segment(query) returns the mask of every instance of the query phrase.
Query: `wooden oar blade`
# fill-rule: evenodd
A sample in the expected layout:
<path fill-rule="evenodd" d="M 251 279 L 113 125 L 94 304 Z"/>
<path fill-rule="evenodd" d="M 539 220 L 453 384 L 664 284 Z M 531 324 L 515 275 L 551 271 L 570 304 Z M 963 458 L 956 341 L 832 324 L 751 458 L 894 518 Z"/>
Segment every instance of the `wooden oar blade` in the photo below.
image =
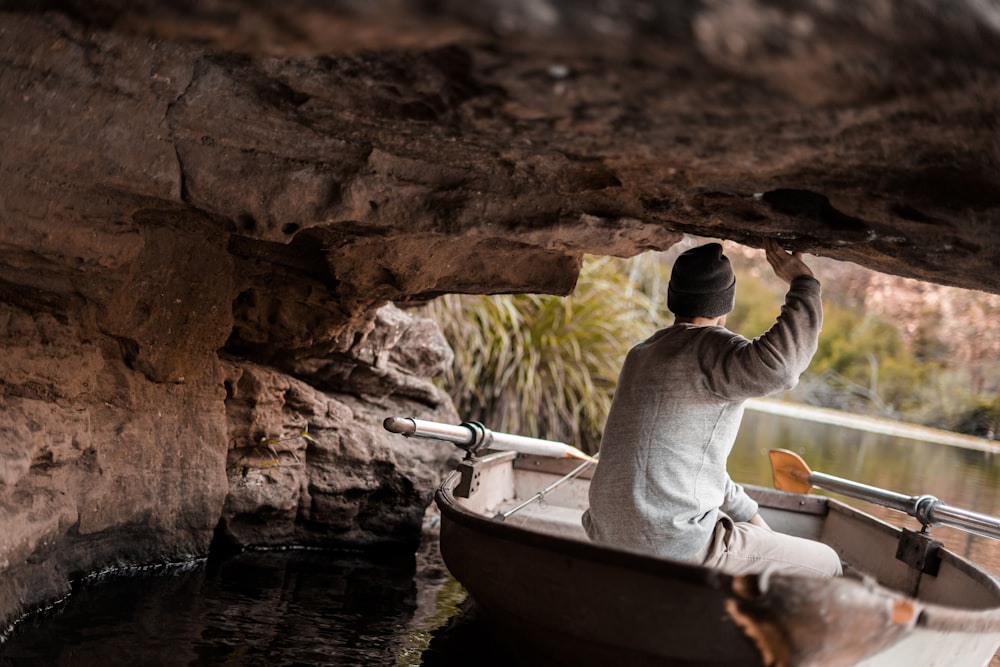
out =
<path fill-rule="evenodd" d="M 818 472 L 811 471 L 803 459 L 793 452 L 782 449 L 774 449 L 769 451 L 775 489 L 800 493 L 809 493 L 813 486 L 902 512 L 919 520 L 925 526 L 944 525 L 1000 540 L 1000 518 L 949 506 L 931 495 L 911 496 Z"/>
<path fill-rule="evenodd" d="M 812 485 L 809 480 L 811 472 L 804 460 L 798 455 L 788 450 L 782 449 L 773 449 L 768 452 L 772 469 L 773 485 L 778 490 L 807 494 L 811 491 Z"/>

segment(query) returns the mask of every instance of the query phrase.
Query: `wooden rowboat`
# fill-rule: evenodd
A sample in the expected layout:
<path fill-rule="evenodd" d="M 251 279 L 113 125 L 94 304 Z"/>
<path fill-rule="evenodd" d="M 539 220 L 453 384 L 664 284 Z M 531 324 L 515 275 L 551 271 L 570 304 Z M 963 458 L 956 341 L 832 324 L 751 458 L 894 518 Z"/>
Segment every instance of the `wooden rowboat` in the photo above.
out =
<path fill-rule="evenodd" d="M 730 576 L 713 570 L 589 542 L 581 526 L 592 468 L 570 459 L 472 447 L 472 454 L 441 485 L 435 498 L 442 515 L 440 542 L 446 566 L 473 598 L 482 617 L 523 664 L 565 665 L 708 666 L 849 666 L 988 665 L 1000 645 L 1000 584 L 988 572 L 951 552 L 927 534 L 899 529 L 834 499 L 747 486 L 773 529 L 827 543 L 841 555 L 847 576 L 831 579 L 776 574 Z"/>

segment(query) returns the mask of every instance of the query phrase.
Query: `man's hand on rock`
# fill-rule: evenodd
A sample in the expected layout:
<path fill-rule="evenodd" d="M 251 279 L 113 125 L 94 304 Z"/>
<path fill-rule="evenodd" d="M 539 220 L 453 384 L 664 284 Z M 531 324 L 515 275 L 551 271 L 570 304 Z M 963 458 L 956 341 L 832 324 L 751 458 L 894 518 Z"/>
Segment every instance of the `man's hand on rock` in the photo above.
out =
<path fill-rule="evenodd" d="M 764 242 L 766 257 L 777 277 L 789 283 L 795 278 L 803 275 L 813 277 L 812 270 L 802 261 L 802 252 L 789 253 L 782 249 L 776 240 L 768 238 Z"/>

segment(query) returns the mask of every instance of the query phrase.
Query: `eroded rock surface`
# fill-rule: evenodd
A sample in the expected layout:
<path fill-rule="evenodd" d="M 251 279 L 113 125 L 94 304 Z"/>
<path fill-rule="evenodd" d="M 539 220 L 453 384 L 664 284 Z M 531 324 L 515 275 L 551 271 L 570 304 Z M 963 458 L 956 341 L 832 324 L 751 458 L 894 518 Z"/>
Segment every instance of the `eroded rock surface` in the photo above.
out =
<path fill-rule="evenodd" d="M 584 253 L 626 255 L 672 246 L 687 232 L 759 246 L 763 236 L 779 236 L 786 245 L 909 277 L 1000 293 L 997 245 L 1000 204 L 1000 17 L 990 3 L 944 0 L 855 2 L 738 0 L 624 1 L 535 0 L 209 3 L 25 0 L 0 6 L 0 572 L 0 628 L 23 609 L 60 595 L 75 576 L 107 566 L 204 555 L 211 544 L 414 544 L 425 503 L 453 450 L 388 436 L 379 428 L 384 415 L 402 413 L 454 422 L 459 416 L 431 382 L 450 354 L 433 325 L 393 306 L 450 292 L 571 292 Z"/>

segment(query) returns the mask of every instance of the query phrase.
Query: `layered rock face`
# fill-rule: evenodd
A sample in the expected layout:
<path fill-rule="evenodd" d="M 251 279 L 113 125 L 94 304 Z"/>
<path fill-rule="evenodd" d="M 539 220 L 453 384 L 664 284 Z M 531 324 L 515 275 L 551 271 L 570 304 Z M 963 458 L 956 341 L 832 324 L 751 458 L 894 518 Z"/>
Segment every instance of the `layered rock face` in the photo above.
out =
<path fill-rule="evenodd" d="M 945 0 L 787 3 L 776 0 L 407 2 L 149 3 L 29 1 L 0 6 L 0 619 L 1 628 L 21 610 L 62 594 L 73 578 L 102 567 L 205 555 L 212 542 L 242 546 L 291 544 L 414 545 L 433 488 L 454 453 L 449 445 L 407 441 L 380 430 L 389 413 L 458 421 L 447 398 L 431 382 L 451 357 L 434 325 L 404 306 L 447 292 L 571 292 L 584 253 L 626 256 L 673 245 L 687 232 L 757 245 L 770 235 L 795 248 L 922 280 L 1000 292 L 997 246 L 1000 199 L 1000 16 L 988 3 Z"/>
<path fill-rule="evenodd" d="M 450 360 L 451 352 L 432 321 L 413 317 L 389 305 L 377 311 L 373 329 L 350 349 L 318 358 L 301 358 L 286 366 L 264 365 L 226 354 L 158 351 L 159 363 L 140 367 L 133 351 L 156 343 L 136 331 L 112 335 L 98 318 L 76 323 L 81 312 L 40 309 L 38 300 L 0 305 L 5 371 L 0 410 L 0 524 L 4 529 L 0 548 L 0 620 L 11 621 L 20 610 L 65 594 L 72 579 L 102 568 L 204 557 L 214 539 L 220 547 L 306 545 L 414 548 L 420 538 L 421 518 L 455 448 L 442 443 L 403 440 L 380 429 L 386 415 L 398 414 L 456 422 L 449 400 L 428 381 Z M 178 335 L 195 347 L 197 326 L 179 327 L 158 316 L 165 308 L 148 314 L 150 328 Z M 176 375 L 166 382 L 151 379 L 169 371 Z"/>

